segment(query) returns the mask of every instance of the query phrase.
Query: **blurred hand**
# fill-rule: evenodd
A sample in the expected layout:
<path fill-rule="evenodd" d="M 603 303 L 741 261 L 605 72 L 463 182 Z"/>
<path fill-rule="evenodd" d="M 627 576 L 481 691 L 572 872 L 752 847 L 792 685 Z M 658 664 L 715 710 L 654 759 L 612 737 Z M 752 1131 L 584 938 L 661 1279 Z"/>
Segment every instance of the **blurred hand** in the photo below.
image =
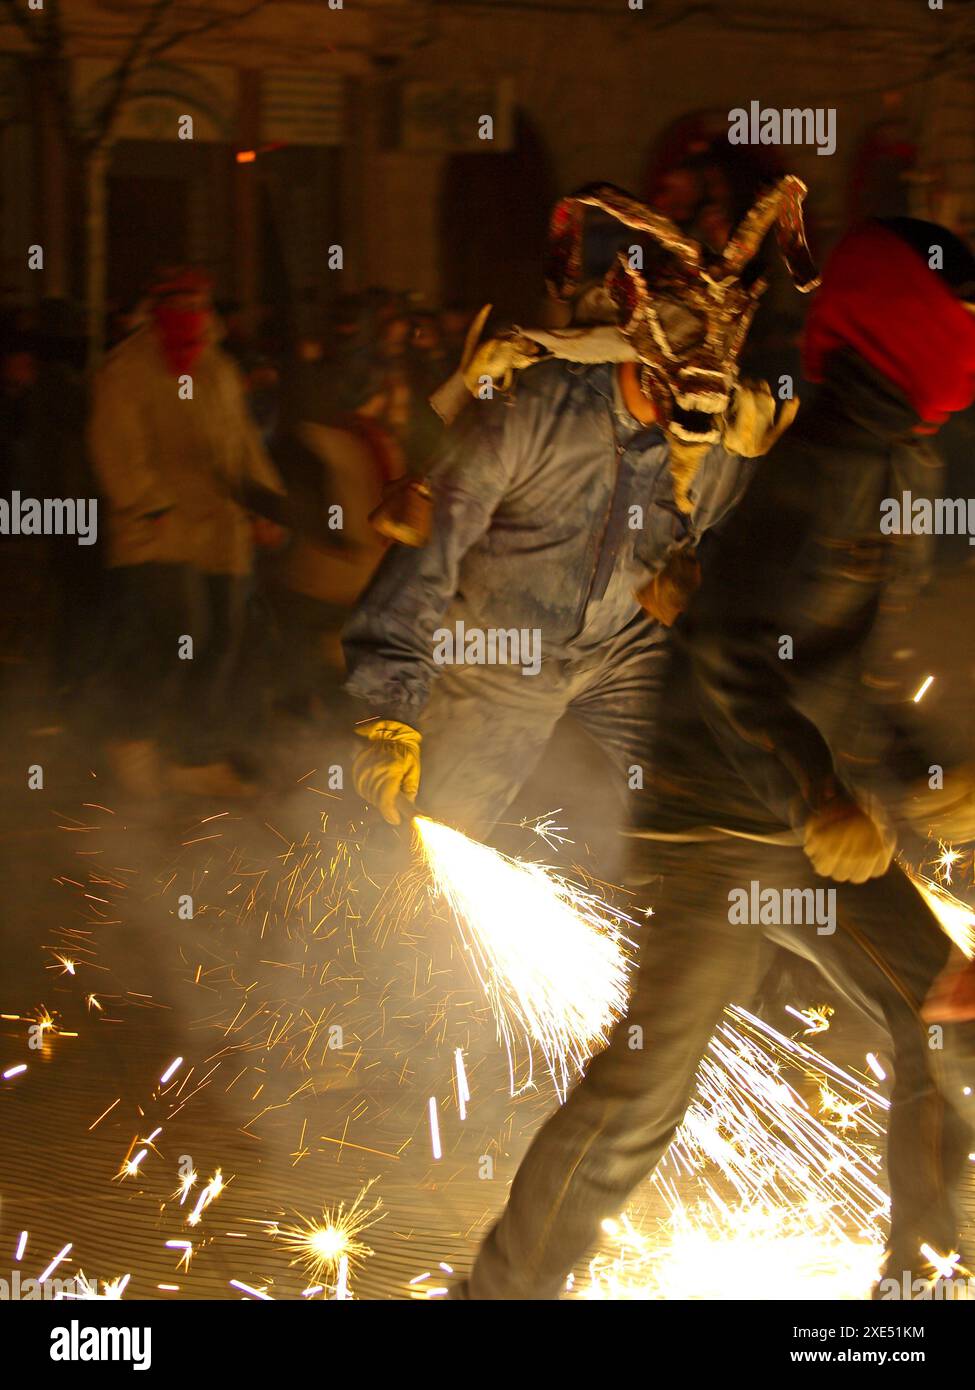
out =
<path fill-rule="evenodd" d="M 251 524 L 252 538 L 255 545 L 264 549 L 276 549 L 281 547 L 285 542 L 289 534 L 287 528 L 264 517 L 254 517 Z"/>
<path fill-rule="evenodd" d="M 927 1022 L 964 1022 L 975 1019 L 975 962 L 965 959 L 956 947 L 947 966 L 934 980 L 920 1012 Z"/>
<path fill-rule="evenodd" d="M 925 779 L 909 791 L 902 804 L 902 812 L 922 834 L 934 833 L 943 841 L 964 843 L 975 839 L 975 765 L 963 764 L 956 768 L 947 770 L 944 775 L 944 788 L 933 790 Z"/>
<path fill-rule="evenodd" d="M 670 627 L 686 608 L 701 582 L 701 569 L 693 550 L 677 551 L 669 560 L 665 568 L 657 574 L 635 595 L 646 613 L 664 626 Z"/>
<path fill-rule="evenodd" d="M 841 882 L 861 883 L 885 873 L 891 862 L 896 844 L 893 832 L 851 800 L 843 797 L 809 818 L 804 830 L 804 849 L 817 873 Z"/>
<path fill-rule="evenodd" d="M 358 755 L 353 765 L 353 778 L 355 789 L 362 798 L 377 808 L 389 824 L 400 825 L 405 811 L 402 800 L 413 803 L 418 792 L 420 777 L 420 745 L 423 737 L 412 727 L 394 720 L 376 719 L 355 727 L 357 734 L 369 740 L 369 746 Z"/>
<path fill-rule="evenodd" d="M 793 422 L 799 407 L 798 398 L 781 402 L 778 417 L 776 421 L 776 402 L 767 383 L 763 380 L 748 382 L 741 380 L 737 385 L 727 413 L 722 423 L 722 442 L 727 450 L 742 457 L 756 457 L 766 454 Z"/>

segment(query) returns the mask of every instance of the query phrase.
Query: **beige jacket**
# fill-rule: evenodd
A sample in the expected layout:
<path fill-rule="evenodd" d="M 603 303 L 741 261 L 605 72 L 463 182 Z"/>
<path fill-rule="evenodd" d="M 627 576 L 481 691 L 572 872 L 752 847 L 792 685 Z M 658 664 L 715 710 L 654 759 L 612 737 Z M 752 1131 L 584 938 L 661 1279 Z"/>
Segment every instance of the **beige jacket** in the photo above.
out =
<path fill-rule="evenodd" d="M 88 440 L 96 476 L 108 509 L 108 564 L 114 567 L 150 563 L 186 563 L 210 574 L 246 575 L 251 570 L 253 548 L 249 515 L 241 501 L 243 488 L 251 484 L 283 495 L 284 486 L 249 416 L 240 375 L 231 359 L 216 345 L 208 346 L 191 368 L 193 399 L 181 399 L 178 380 L 166 366 L 152 328 L 145 327 L 119 345 L 107 358 L 95 381 Z"/>

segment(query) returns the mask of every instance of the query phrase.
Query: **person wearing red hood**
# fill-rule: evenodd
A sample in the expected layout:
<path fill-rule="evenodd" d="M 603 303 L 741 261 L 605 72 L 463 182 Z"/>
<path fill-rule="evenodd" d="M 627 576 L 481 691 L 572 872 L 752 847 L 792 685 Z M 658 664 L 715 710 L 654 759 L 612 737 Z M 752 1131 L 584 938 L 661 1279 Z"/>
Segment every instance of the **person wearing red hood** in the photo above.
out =
<path fill-rule="evenodd" d="M 112 765 L 119 783 L 132 795 L 153 797 L 163 789 L 229 797 L 249 790 L 226 760 L 220 744 L 229 708 L 228 692 L 239 651 L 257 527 L 274 528 L 283 485 L 250 419 L 240 374 L 217 343 L 209 278 L 198 270 L 184 269 L 160 273 L 149 294 L 146 323 L 110 354 L 95 381 L 90 430 L 91 457 L 108 512 L 108 563 L 113 572 L 118 617 L 112 632 Z M 188 745 L 183 729 L 180 761 L 165 763 L 159 746 L 168 733 L 176 745 L 178 714 L 196 730 Z"/>
<path fill-rule="evenodd" d="M 923 570 L 923 536 L 887 534 L 880 521 L 885 498 L 936 496 L 942 471 L 925 438 L 975 399 L 975 257 L 950 231 L 904 218 L 858 227 L 836 247 L 809 315 L 804 360 L 820 392 L 759 465 L 743 501 L 713 542 L 701 587 L 677 629 L 652 762 L 654 784 L 633 839 L 631 885 L 643 881 L 653 908 L 628 1011 L 565 1104 L 539 1131 L 515 1177 L 506 1208 L 453 1297 L 480 1299 L 557 1298 L 568 1274 L 666 1152 L 694 1092 L 698 1067 L 729 1003 L 749 1000 L 766 966 L 769 940 L 815 963 L 830 985 L 888 1033 L 893 1074 L 885 1166 L 891 1198 L 888 1250 L 875 1297 L 939 1277 L 930 1254 L 958 1259 L 954 1193 L 972 1147 L 969 1107 L 975 1078 L 971 973 L 894 857 L 899 830 L 915 826 L 955 843 L 975 840 L 975 772 L 940 735 L 910 727 L 918 708 L 881 667 L 893 644 L 884 624 L 903 607 Z"/>

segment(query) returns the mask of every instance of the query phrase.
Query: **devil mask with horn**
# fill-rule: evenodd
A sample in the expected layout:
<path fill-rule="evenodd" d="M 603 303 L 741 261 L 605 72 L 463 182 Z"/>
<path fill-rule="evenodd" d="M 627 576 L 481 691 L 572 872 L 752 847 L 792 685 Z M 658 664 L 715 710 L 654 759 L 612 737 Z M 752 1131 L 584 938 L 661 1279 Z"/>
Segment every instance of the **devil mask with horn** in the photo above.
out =
<path fill-rule="evenodd" d="M 595 184 L 558 202 L 551 218 L 548 285 L 555 298 L 576 302 L 584 281 L 584 232 L 587 209 L 596 209 L 639 234 L 647 246 L 647 269 L 634 268 L 632 252 L 620 251 L 596 292 L 597 299 L 610 303 L 617 323 L 637 359 L 641 389 L 654 405 L 659 422 L 675 438 L 689 444 L 706 444 L 719 438 L 720 417 L 727 408 L 738 376 L 737 361 L 766 282 L 755 267 L 766 234 L 775 226 L 781 253 L 799 290 L 806 293 L 819 284 L 804 235 L 802 204 L 808 189 L 797 176 L 786 175 L 764 193 L 742 219 L 720 253 L 682 232 L 676 224 L 611 184 Z"/>

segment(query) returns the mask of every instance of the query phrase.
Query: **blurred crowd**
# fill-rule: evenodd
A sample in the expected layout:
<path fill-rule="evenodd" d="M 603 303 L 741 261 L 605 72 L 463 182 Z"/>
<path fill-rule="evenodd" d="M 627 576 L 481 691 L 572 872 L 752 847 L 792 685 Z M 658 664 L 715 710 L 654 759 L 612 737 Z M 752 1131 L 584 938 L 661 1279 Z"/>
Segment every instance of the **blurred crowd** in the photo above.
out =
<path fill-rule="evenodd" d="M 212 300 L 206 277 L 187 271 L 155 281 L 138 304 L 109 311 L 107 353 L 97 373 L 86 371 L 87 346 L 81 312 L 67 301 L 48 301 L 0 317 L 0 498 L 99 498 L 99 543 L 85 547 L 72 536 L 0 535 L 0 570 L 4 591 L 0 660 L 42 690 L 55 724 L 81 720 L 121 753 L 115 771 L 132 789 L 150 794 L 181 769 L 185 789 L 230 794 L 245 791 L 254 769 L 248 766 L 249 729 L 276 712 L 295 719 L 314 718 L 340 681 L 340 624 L 387 544 L 367 522 L 390 480 L 423 475 L 443 429 L 427 398 L 456 369 L 473 311 L 464 306 L 424 307 L 413 296 L 378 288 L 340 297 L 299 331 L 282 324 L 269 306 L 249 319 L 237 303 Z M 190 678 L 166 679 L 180 637 L 194 637 Z M 182 368 L 194 381 L 190 401 L 179 397 Z"/>
<path fill-rule="evenodd" d="M 46 722 L 102 740 L 114 755 L 116 777 L 136 794 L 152 796 L 163 787 L 220 795 L 243 793 L 253 785 L 255 734 L 289 720 L 316 721 L 342 695 L 341 626 L 389 543 L 387 537 L 417 541 L 387 525 L 384 536 L 368 518 L 427 474 L 445 430 L 429 399 L 460 366 L 478 304 L 425 305 L 418 296 L 377 287 L 314 304 L 246 306 L 214 297 L 205 274 L 179 266 L 158 272 L 136 303 L 109 305 L 104 361 L 92 372 L 82 309 L 66 300 L 46 300 L 29 309 L 0 310 L 0 497 L 98 498 L 99 544 L 78 545 L 75 536 L 0 535 L 0 664 L 19 672 L 44 705 Z M 760 170 L 706 149 L 653 175 L 650 205 L 713 248 L 720 248 L 754 197 Z M 792 382 L 801 400 L 809 399 L 798 350 L 803 315 L 792 297 L 777 295 L 773 286 L 759 306 L 740 364 L 742 378 Z M 971 496 L 975 415 L 968 410 L 955 416 L 938 437 L 952 495 Z M 938 563 L 971 559 L 964 536 L 939 542 Z M 597 260 L 614 252 L 597 227 L 591 241 Z M 550 305 L 545 327 L 564 326 Z M 583 272 L 601 277 L 606 264 L 592 264 Z M 488 322 L 485 337 L 509 325 Z"/>

